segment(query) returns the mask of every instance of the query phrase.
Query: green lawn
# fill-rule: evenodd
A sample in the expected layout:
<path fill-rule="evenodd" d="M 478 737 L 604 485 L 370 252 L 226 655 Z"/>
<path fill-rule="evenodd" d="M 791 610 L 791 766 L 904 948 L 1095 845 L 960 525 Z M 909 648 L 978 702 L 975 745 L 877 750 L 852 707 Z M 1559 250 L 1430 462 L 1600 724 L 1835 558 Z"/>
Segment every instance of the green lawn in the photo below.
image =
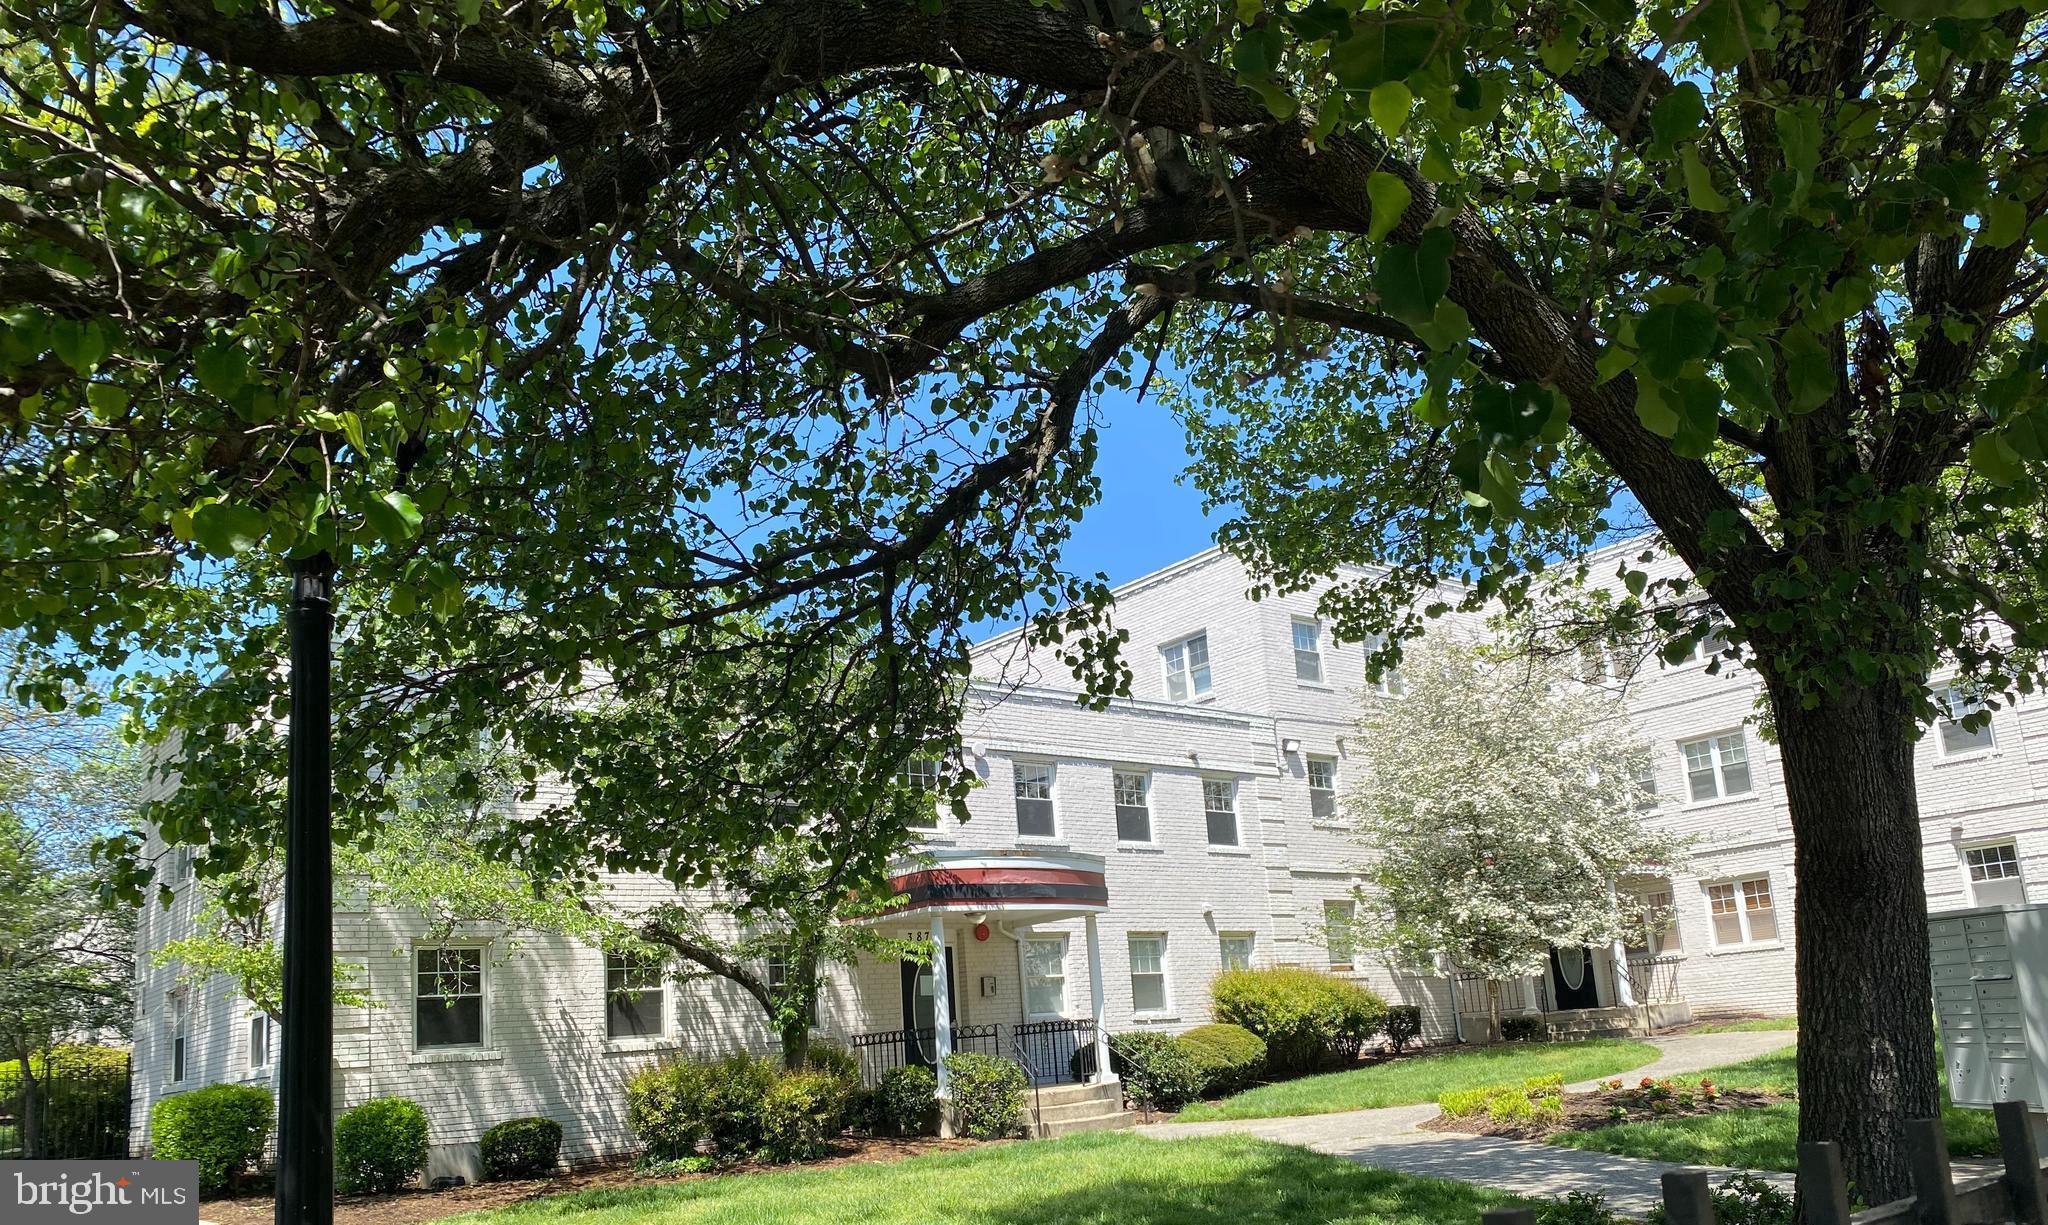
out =
<path fill-rule="evenodd" d="M 1552 1143 L 1575 1148 L 1682 1163 L 1787 1171 L 1796 1170 L 1797 1105 L 1791 1103 L 1655 1122 L 1627 1123 L 1589 1131 L 1561 1133 L 1550 1138 Z M 1796 1048 L 1789 1048 L 1702 1074 L 1724 1088 L 1758 1088 L 1780 1093 L 1796 1091 Z M 1945 1106 L 1944 1121 L 1952 1156 L 1992 1155 L 1999 1152 L 1995 1125 L 1991 1112 Z M 1680 1077 L 1682 1083 L 1695 1082 L 1699 1077 Z"/>
<path fill-rule="evenodd" d="M 1260 1118 L 1318 1114 L 1434 1101 L 1444 1091 L 1518 1082 L 1532 1076 L 1562 1074 L 1567 1083 L 1617 1074 L 1652 1062 L 1659 1054 L 1655 1048 L 1633 1040 L 1601 1039 L 1570 1043 L 1509 1044 L 1406 1058 L 1371 1067 L 1313 1076 L 1256 1087 L 1216 1103 L 1196 1103 L 1175 1116 L 1181 1121 Z"/>
<path fill-rule="evenodd" d="M 1501 1194 L 1465 1185 L 1380 1171 L 1291 1147 L 1236 1136 L 1155 1142 L 1126 1134 L 1102 1134 L 1047 1141 L 993 1145 L 896 1162 L 741 1176 L 563 1195 L 454 1219 L 448 1225 L 819 1225 L 859 1222 L 867 1225 L 1246 1225 L 1476 1225 L 1482 1209 L 1511 1201 Z"/>
<path fill-rule="evenodd" d="M 1797 1030 L 1797 1017 L 1777 1017 L 1748 1018 L 1720 1021 L 1710 1021 L 1689 1027 L 1684 1031 L 1689 1034 L 1709 1034 L 1743 1032 L 1772 1032 Z"/>

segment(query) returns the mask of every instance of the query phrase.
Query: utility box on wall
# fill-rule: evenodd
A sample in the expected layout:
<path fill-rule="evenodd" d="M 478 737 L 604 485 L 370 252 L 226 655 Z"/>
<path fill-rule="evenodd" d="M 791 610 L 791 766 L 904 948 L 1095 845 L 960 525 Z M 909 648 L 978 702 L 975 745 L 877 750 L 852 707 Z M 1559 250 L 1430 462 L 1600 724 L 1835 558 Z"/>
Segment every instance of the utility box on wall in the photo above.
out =
<path fill-rule="evenodd" d="M 2043 1072 L 2048 1069 L 2048 957 L 2048 905 L 2008 905 L 1931 914 L 1929 928 L 1934 1005 L 1954 1104 L 1987 1108 L 2000 1101 L 2024 1100 L 2039 1112 L 2048 1102 Z"/>

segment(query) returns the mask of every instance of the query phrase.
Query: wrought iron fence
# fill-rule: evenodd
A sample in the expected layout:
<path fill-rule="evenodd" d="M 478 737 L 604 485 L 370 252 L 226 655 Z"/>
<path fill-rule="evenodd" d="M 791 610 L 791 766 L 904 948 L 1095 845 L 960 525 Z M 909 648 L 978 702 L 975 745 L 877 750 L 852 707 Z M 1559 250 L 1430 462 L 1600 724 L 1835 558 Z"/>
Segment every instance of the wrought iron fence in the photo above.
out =
<path fill-rule="evenodd" d="M 1079 1079 L 1074 1072 L 1074 1056 L 1081 1046 L 1093 1040 L 1093 1025 L 1091 1021 L 1062 1019 L 1026 1023 L 1014 1026 L 1012 1050 L 1034 1084 L 1061 1084 Z"/>
<path fill-rule="evenodd" d="M 938 1047 L 935 1027 L 919 1027 L 854 1035 L 847 1044 L 859 1062 L 863 1086 L 871 1087 L 878 1084 L 883 1074 L 896 1067 L 909 1066 L 931 1067 L 935 1061 Z M 955 1026 L 952 1030 L 952 1049 L 956 1052 L 968 1051 L 991 1055 L 1002 1054 L 1000 1025 Z"/>
<path fill-rule="evenodd" d="M 0 1070 L 0 1159 L 90 1159 L 126 1157 L 128 1151 L 131 1063 L 124 1053 L 108 1051 L 93 1058 L 66 1058 L 62 1049 L 55 1058 L 38 1055 L 33 1077 L 22 1077 L 17 1063 Z"/>
<path fill-rule="evenodd" d="M 1501 1015 L 1508 1016 L 1553 1012 L 1548 974 L 1531 978 L 1499 981 Z M 1490 1014 L 1489 987 L 1493 980 L 1480 973 L 1460 972 L 1454 979 L 1456 1004 L 1460 1013 L 1467 1016 L 1486 1016 Z M 1534 1005 L 1532 1009 L 1529 990 L 1532 985 L 1534 989 Z"/>
<path fill-rule="evenodd" d="M 1628 979 L 1635 1002 L 1639 1004 L 1654 1004 L 1675 1002 L 1680 999 L 1678 987 L 1678 975 L 1683 958 L 1675 956 L 1630 958 L 1627 963 Z"/>

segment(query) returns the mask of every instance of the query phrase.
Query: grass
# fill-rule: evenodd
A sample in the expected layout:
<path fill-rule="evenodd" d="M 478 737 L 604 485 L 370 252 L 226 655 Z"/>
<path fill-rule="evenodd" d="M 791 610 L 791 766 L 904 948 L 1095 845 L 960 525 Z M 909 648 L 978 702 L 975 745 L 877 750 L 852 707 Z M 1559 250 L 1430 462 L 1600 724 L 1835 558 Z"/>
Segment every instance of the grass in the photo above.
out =
<path fill-rule="evenodd" d="M 1688 1034 L 1711 1034 L 1745 1032 L 1769 1032 L 1792 1031 L 1797 1029 L 1797 1017 L 1788 1016 L 1784 1017 L 1758 1017 L 1706 1022 L 1689 1027 L 1684 1031 Z"/>
<path fill-rule="evenodd" d="M 1371 1067 L 1307 1077 L 1260 1086 L 1214 1103 L 1195 1103 L 1175 1117 L 1181 1121 L 1243 1119 L 1307 1115 L 1428 1102 L 1447 1091 L 1516 1082 L 1536 1075 L 1560 1074 L 1569 1082 L 1614 1075 L 1654 1061 L 1659 1051 L 1643 1043 L 1612 1038 L 1570 1043 L 1519 1043 L 1406 1058 Z"/>
<path fill-rule="evenodd" d="M 1549 1138 L 1551 1143 L 1574 1148 L 1673 1162 L 1783 1171 L 1795 1171 L 1798 1116 L 1795 1101 L 1764 1107 L 1730 1110 L 1714 1114 L 1650 1122 L 1632 1122 L 1587 1131 L 1559 1133 Z M 1753 1088 L 1782 1094 L 1797 1091 L 1796 1048 L 1789 1048 L 1702 1074 L 1725 1089 Z M 1995 1125 L 1991 1112 L 1948 1106 L 1944 1088 L 1944 1123 L 1952 1156 L 1993 1155 L 1999 1151 Z M 1699 1077 L 1681 1077 L 1680 1083 L 1694 1083 Z"/>
<path fill-rule="evenodd" d="M 1373 1170 L 1305 1150 L 1238 1136 L 1156 1142 L 1124 1133 L 979 1147 L 885 1164 L 863 1164 L 578 1193 L 541 1199 L 451 1220 L 467 1225 L 818 1225 L 856 1222 L 873 1225 L 1097 1225 L 1435 1225 L 1476 1223 L 1483 1209 L 1514 1201 L 1500 1193 L 1456 1183 Z"/>

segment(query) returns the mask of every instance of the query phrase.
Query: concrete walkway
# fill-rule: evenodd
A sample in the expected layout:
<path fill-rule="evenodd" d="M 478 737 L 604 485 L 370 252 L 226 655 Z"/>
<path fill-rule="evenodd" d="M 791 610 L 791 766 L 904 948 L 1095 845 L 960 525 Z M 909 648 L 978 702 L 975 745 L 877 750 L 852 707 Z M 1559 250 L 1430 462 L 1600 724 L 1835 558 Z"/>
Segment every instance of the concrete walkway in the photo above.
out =
<path fill-rule="evenodd" d="M 1660 1176 L 1670 1170 L 1694 1168 L 1503 1138 L 1417 1129 L 1419 1124 L 1439 1115 L 1432 1103 L 1330 1114 L 1268 1119 L 1156 1124 L 1137 1129 L 1140 1134 L 1162 1139 L 1238 1133 L 1296 1145 L 1373 1167 L 1478 1184 L 1537 1197 L 1559 1197 L 1572 1190 L 1604 1191 L 1612 1208 L 1639 1217 L 1660 1200 Z M 1630 1079 L 1688 1074 L 1746 1060 L 1793 1044 L 1796 1032 L 1771 1032 L 1692 1035 L 1646 1039 L 1661 1052 L 1655 1061 L 1621 1074 Z M 1790 1191 L 1792 1175 L 1765 1171 L 1760 1175 Z M 1567 1086 L 1575 1092 L 1595 1088 L 1598 1080 Z"/>

